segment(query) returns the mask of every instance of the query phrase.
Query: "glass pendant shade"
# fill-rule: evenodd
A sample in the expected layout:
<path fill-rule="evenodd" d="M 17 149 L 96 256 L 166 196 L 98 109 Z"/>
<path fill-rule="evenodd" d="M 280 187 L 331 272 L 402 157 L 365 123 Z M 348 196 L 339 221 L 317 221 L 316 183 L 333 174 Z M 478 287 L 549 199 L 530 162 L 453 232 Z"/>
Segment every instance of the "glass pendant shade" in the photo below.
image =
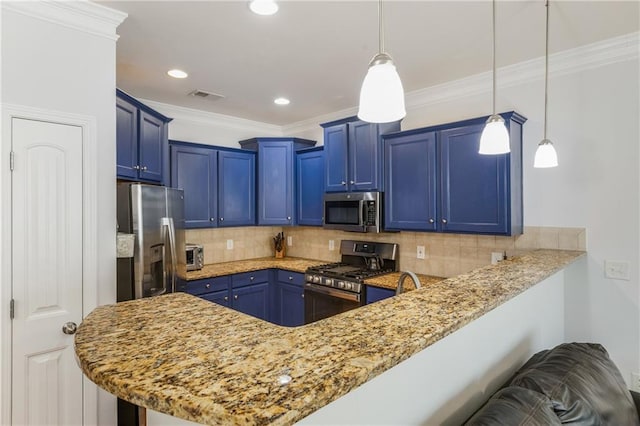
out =
<path fill-rule="evenodd" d="M 379 53 L 372 60 L 361 87 L 358 118 L 366 122 L 379 123 L 385 123 L 400 120 L 406 115 L 403 86 L 392 60 L 390 56 L 383 53 Z"/>
<path fill-rule="evenodd" d="M 481 135 L 480 141 L 479 154 L 492 155 L 502 154 L 510 152 L 510 147 L 509 134 L 506 128 L 504 120 L 500 115 L 492 115 L 488 119 Z"/>
<path fill-rule="evenodd" d="M 557 167 L 558 165 L 557 153 L 552 143 L 549 139 L 544 139 L 539 143 L 535 154 L 534 161 L 534 168 L 546 168 Z"/>

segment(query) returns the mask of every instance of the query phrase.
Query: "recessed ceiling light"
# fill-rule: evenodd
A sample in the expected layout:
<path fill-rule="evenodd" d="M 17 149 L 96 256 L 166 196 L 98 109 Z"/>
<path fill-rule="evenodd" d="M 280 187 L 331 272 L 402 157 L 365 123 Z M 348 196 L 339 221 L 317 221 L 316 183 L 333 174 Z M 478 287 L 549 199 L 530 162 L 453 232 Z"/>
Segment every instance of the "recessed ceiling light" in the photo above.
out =
<path fill-rule="evenodd" d="M 275 1 L 271 0 L 253 0 L 248 4 L 251 11 L 259 15 L 272 15 L 276 13 L 279 8 Z"/>
<path fill-rule="evenodd" d="M 280 97 L 275 99 L 274 98 L 274 103 L 278 105 L 288 105 L 290 102 L 290 100 L 286 98 L 282 97 Z"/>
<path fill-rule="evenodd" d="M 174 78 L 182 79 L 187 77 L 188 75 L 186 72 L 178 69 L 172 69 L 167 72 L 168 75 Z"/>

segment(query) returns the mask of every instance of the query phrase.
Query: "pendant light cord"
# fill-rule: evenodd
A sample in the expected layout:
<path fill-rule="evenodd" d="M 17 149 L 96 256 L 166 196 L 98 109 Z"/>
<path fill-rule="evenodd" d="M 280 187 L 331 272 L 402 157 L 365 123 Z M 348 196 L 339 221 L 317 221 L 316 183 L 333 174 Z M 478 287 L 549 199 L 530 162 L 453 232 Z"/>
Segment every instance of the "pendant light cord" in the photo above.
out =
<path fill-rule="evenodd" d="M 548 74 L 549 40 L 549 2 L 550 1 L 546 0 L 545 4 L 546 10 L 546 20 L 545 43 L 545 81 L 544 104 L 544 124 L 543 139 L 546 140 L 547 138 L 547 120 L 548 98 Z"/>
<path fill-rule="evenodd" d="M 379 53 L 385 53 L 384 44 L 384 37 L 383 16 L 383 7 L 382 0 L 379 0 L 378 6 L 379 24 Z"/>
<path fill-rule="evenodd" d="M 492 47 L 493 65 L 493 115 L 497 114 L 496 113 L 496 9 L 495 0 L 493 0 L 492 5 L 492 33 L 493 45 Z"/>

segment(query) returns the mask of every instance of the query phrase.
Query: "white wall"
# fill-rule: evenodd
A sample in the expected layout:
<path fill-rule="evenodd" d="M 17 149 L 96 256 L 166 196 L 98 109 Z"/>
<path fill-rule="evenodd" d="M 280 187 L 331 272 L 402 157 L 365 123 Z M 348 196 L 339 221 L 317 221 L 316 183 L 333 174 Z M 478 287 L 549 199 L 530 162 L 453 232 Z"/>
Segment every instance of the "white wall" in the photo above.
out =
<path fill-rule="evenodd" d="M 114 37 L 116 24 L 105 19 L 105 27 L 91 34 L 73 24 L 74 18 L 80 21 L 89 21 L 90 12 L 85 16 L 77 15 L 72 6 L 49 4 L 49 6 L 37 4 L 32 7 L 46 9 L 66 24 L 53 23 L 58 19 L 43 20 L 36 17 L 39 13 L 36 8 L 31 16 L 3 7 L 2 14 L 2 102 L 62 112 L 95 117 L 97 124 L 97 154 L 99 161 L 97 170 L 85 170 L 85 173 L 95 173 L 95 186 L 92 190 L 97 194 L 97 215 L 94 219 L 98 223 L 97 283 L 84 283 L 89 286 L 97 285 L 97 299 L 94 304 L 115 303 L 115 277 L 116 273 L 115 242 L 116 223 L 115 212 L 115 90 L 115 39 L 100 32 L 110 25 Z M 115 399 L 100 390 L 99 408 L 99 421 L 103 424 L 115 424 Z M 8 314 L 0 316 L 0 329 L 8 324 Z M 7 420 L 8 413 L 3 403 L 3 410 L 0 414 L 0 423 Z M 1 213 L 5 222 L 7 211 L 4 205 Z M 10 253 L 1 252 L 0 259 L 6 259 Z M 4 282 L 4 272 L 2 287 L 10 286 L 11 282 Z M 7 186 L 2 184 L 4 201 Z M 83 4 L 78 4 L 79 10 L 84 10 Z M 88 4 L 87 11 L 96 6 Z M 3 145 L 11 140 L 2 140 Z M 9 400 L 3 396 L 2 401 Z"/>

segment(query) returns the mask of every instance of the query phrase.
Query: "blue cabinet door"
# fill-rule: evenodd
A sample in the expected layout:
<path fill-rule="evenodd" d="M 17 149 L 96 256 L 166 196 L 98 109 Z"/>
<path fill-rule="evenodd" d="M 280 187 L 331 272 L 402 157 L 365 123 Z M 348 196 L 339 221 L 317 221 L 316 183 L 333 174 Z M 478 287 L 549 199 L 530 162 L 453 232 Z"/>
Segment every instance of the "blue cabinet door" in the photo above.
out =
<path fill-rule="evenodd" d="M 259 211 L 258 216 L 258 225 L 290 225 L 294 223 L 294 213 L 293 204 L 294 200 L 293 159 L 293 143 L 289 141 L 277 141 L 261 142 L 258 152 L 258 183 L 259 187 L 258 200 Z"/>
<path fill-rule="evenodd" d="M 350 191 L 374 191 L 380 188 L 378 180 L 380 168 L 379 144 L 377 131 L 379 127 L 375 124 L 359 121 L 348 124 L 349 134 L 348 146 L 349 168 L 349 177 L 347 186 Z"/>
<path fill-rule="evenodd" d="M 366 286 L 366 304 L 368 304 L 391 297 L 395 295 L 395 290 L 388 289 L 372 286 Z"/>
<path fill-rule="evenodd" d="M 184 193 L 185 223 L 186 228 L 216 227 L 217 222 L 217 151 L 213 149 L 171 144 L 171 187 L 183 189 Z"/>
<path fill-rule="evenodd" d="M 437 227 L 437 179 L 436 156 L 436 132 L 427 132 L 407 135 L 400 134 L 384 138 L 385 152 L 385 180 L 386 196 L 384 206 L 384 215 L 385 229 L 396 230 L 420 230 L 435 231 Z"/>
<path fill-rule="evenodd" d="M 324 128 L 325 175 L 325 192 L 343 192 L 347 191 L 348 149 L 348 134 L 347 123 L 337 125 Z"/>
<path fill-rule="evenodd" d="M 469 232 L 495 234 L 506 234 L 508 230 L 507 218 L 508 214 L 508 164 L 510 154 L 492 155 L 482 155 L 478 153 L 479 142 L 484 124 L 448 129 L 440 132 L 441 157 L 441 214 L 440 227 L 443 232 Z"/>
<path fill-rule="evenodd" d="M 324 183 L 324 153 L 322 149 L 319 150 L 315 149 L 307 152 L 300 152 L 296 155 L 297 195 L 297 223 L 300 225 L 317 226 L 321 226 L 323 221 L 323 197 L 325 188 Z"/>
<path fill-rule="evenodd" d="M 232 292 L 232 305 L 233 309 L 264 320 L 268 320 L 269 306 L 269 283 L 259 283 L 254 285 L 233 289 Z"/>
<path fill-rule="evenodd" d="M 116 125 L 117 133 L 116 137 L 117 147 L 117 173 L 118 177 L 136 179 L 138 175 L 138 111 L 137 107 L 123 99 L 116 97 Z"/>
<path fill-rule="evenodd" d="M 230 307 L 229 294 L 228 290 L 219 291 L 203 294 L 199 296 L 203 299 L 228 307 Z"/>
<path fill-rule="evenodd" d="M 230 226 L 255 225 L 255 154 L 251 152 L 236 152 L 218 151 L 218 220 L 219 226 Z"/>
<path fill-rule="evenodd" d="M 276 298 L 277 299 L 276 304 L 278 308 L 275 319 L 278 324 L 283 326 L 294 327 L 299 326 L 304 324 L 304 287 L 296 284 L 290 284 L 286 282 L 278 282 L 276 289 L 277 293 Z"/>
<path fill-rule="evenodd" d="M 140 178 L 161 183 L 163 176 L 163 166 L 165 154 L 164 151 L 166 145 L 165 134 L 165 124 L 160 120 L 144 111 L 140 111 L 139 128 L 139 164 L 140 168 L 139 173 Z"/>

